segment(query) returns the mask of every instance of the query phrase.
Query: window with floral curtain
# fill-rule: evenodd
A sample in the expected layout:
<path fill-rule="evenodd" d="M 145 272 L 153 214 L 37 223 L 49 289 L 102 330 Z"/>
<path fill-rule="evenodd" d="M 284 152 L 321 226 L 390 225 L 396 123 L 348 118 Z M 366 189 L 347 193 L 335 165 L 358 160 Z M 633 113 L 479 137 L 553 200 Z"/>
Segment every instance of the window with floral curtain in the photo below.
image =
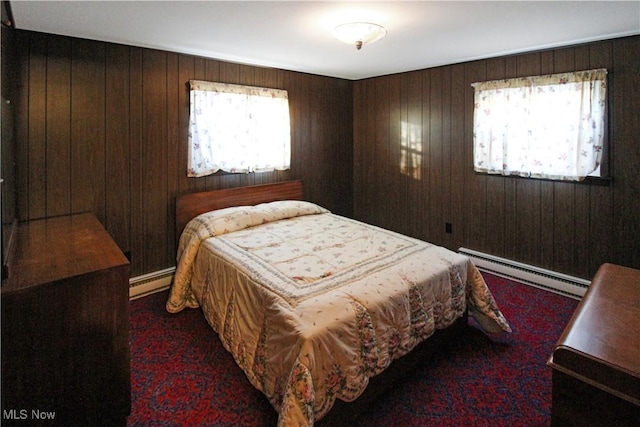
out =
<path fill-rule="evenodd" d="M 188 140 L 188 155 L 187 176 L 198 177 L 212 174 L 220 170 L 233 173 L 263 172 L 290 169 L 290 126 L 288 94 L 285 90 L 190 80 L 190 116 Z"/>
<path fill-rule="evenodd" d="M 605 68 L 577 72 L 472 83 L 475 93 L 473 138 L 474 142 L 474 168 L 477 172 L 559 180 L 581 181 L 588 176 L 599 176 L 605 138 L 607 75 Z"/>

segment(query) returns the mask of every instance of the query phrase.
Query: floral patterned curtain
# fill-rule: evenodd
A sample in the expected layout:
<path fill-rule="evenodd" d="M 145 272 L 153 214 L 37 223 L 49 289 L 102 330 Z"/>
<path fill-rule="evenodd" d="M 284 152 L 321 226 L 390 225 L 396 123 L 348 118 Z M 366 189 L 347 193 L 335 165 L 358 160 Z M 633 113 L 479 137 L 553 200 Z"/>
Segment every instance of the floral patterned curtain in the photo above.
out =
<path fill-rule="evenodd" d="M 275 89 L 191 80 L 190 85 L 190 116 L 188 142 L 188 163 L 187 176 L 192 177 L 206 176 L 220 170 L 236 173 L 259 172 L 290 169 L 290 126 L 288 96 L 287 91 Z"/>
<path fill-rule="evenodd" d="M 473 83 L 475 94 L 473 137 L 474 141 L 474 168 L 478 172 L 539 178 L 580 181 L 590 174 L 599 174 L 605 130 L 606 92 L 607 85 L 605 68 L 578 72 Z"/>

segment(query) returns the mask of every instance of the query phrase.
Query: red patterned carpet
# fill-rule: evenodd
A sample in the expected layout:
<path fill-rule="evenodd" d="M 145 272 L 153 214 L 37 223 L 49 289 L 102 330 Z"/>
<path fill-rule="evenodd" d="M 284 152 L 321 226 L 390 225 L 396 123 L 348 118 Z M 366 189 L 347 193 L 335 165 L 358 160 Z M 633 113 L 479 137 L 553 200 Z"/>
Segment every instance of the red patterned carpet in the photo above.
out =
<path fill-rule="evenodd" d="M 551 371 L 546 362 L 555 344 L 577 305 L 578 301 L 491 275 L 485 274 L 485 279 L 513 330 L 512 335 L 488 336 L 479 331 L 473 323 L 463 333 L 458 341 L 451 344 L 415 370 L 411 376 L 380 399 L 375 406 L 358 418 L 357 426 L 404 426 L 546 426 L 550 424 L 551 396 Z M 187 310 L 173 316 L 164 311 L 167 291 L 131 301 L 132 410 L 128 426 L 276 426 L 277 415 L 263 395 L 253 388 L 210 328 L 199 310 Z"/>

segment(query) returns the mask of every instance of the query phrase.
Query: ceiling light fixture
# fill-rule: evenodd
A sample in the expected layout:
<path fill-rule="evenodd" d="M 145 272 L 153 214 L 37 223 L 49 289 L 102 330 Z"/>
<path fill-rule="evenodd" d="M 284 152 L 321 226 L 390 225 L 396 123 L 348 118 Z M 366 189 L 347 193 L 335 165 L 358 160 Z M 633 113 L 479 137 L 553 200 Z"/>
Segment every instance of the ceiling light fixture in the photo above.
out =
<path fill-rule="evenodd" d="M 363 44 L 372 43 L 386 36 L 387 32 L 385 28 L 377 24 L 366 22 L 351 22 L 349 23 L 342 24 L 334 28 L 334 36 L 345 43 L 355 45 L 358 50 L 362 49 Z"/>

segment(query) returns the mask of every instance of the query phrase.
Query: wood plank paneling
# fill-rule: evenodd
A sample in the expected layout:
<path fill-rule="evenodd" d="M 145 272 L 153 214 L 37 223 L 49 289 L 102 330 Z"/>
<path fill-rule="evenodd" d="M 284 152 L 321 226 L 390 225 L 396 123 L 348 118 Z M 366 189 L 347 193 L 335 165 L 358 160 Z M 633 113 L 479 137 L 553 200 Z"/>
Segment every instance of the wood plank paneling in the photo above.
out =
<path fill-rule="evenodd" d="M 363 165 L 368 162 L 364 154 L 366 147 L 365 141 L 366 139 L 366 132 L 368 128 L 367 117 L 369 109 L 366 106 L 366 81 L 361 84 L 354 86 L 354 111 L 358 111 L 358 114 L 354 114 L 353 121 L 354 144 L 353 157 L 354 176 L 353 191 L 354 216 L 362 218 L 365 217 L 366 208 L 365 204 L 367 199 L 365 192 L 366 172 L 369 169 Z"/>
<path fill-rule="evenodd" d="M 144 269 L 142 255 L 145 250 L 145 243 L 143 233 L 143 215 L 144 207 L 142 177 L 142 153 L 143 139 L 142 100 L 143 78 L 142 72 L 143 50 L 138 48 L 129 49 L 130 64 L 129 87 L 129 111 L 130 115 L 129 142 L 130 210 L 129 216 L 130 230 L 130 248 L 120 248 L 129 253 L 132 275 L 141 274 L 148 271 Z"/>
<path fill-rule="evenodd" d="M 414 214 L 414 207 L 418 206 L 419 202 L 422 197 L 422 191 L 420 186 L 422 153 L 423 140 L 422 135 L 422 105 L 421 101 L 422 85 L 422 72 L 413 72 L 405 75 L 403 80 L 406 81 L 406 85 L 402 87 L 403 93 L 406 94 L 406 135 L 407 140 L 405 158 L 405 173 L 407 177 L 407 198 L 404 203 L 404 218 L 403 222 L 408 226 L 402 232 L 417 237 L 420 227 L 421 217 Z"/>
<path fill-rule="evenodd" d="M 178 62 L 178 80 L 174 83 L 178 91 L 178 132 L 181 137 L 178 141 L 184 141 L 184 135 L 188 135 L 189 115 L 189 80 L 195 76 L 195 62 L 193 57 L 185 55 L 179 55 Z M 187 144 L 183 143 L 177 143 L 174 153 L 170 156 L 176 159 L 176 177 L 177 183 L 176 196 L 194 192 L 195 180 L 188 178 L 186 173 L 188 149 Z"/>
<path fill-rule="evenodd" d="M 451 105 L 452 97 L 450 96 L 452 89 L 452 67 L 443 67 L 442 94 L 442 109 L 441 113 L 442 129 L 442 153 L 441 157 L 442 177 L 441 193 L 443 196 L 443 202 L 441 207 L 442 213 L 441 222 L 435 224 L 436 230 L 439 230 L 440 236 L 440 245 L 447 247 L 451 246 L 451 233 L 448 233 L 445 224 L 450 221 L 451 213 L 451 164 L 451 152 L 452 140 L 451 136 L 452 132 L 451 125 L 452 121 L 451 114 Z"/>
<path fill-rule="evenodd" d="M 179 106 L 180 92 L 182 88 L 179 79 L 178 55 L 170 52 L 167 56 L 167 79 L 166 83 L 167 101 L 167 150 L 166 165 L 167 187 L 165 208 L 167 213 L 167 225 L 175 224 L 175 196 L 178 191 L 180 169 L 176 161 L 177 157 L 176 154 L 181 141 L 179 130 Z M 167 253 L 167 259 L 171 259 L 174 254 L 174 250 L 177 246 L 175 233 L 170 233 L 165 237 L 168 239 L 166 247 Z"/>
<path fill-rule="evenodd" d="M 325 147 L 326 162 L 322 166 L 323 199 L 321 204 L 327 205 L 332 204 L 336 213 L 352 215 L 353 209 L 353 143 L 344 144 L 344 133 L 353 136 L 353 85 L 351 81 L 333 79 L 325 76 L 324 81 L 326 94 L 326 103 L 321 114 L 323 118 L 323 127 L 327 130 L 326 137 L 328 143 L 318 142 Z M 341 128 L 335 127 L 336 123 L 341 123 Z M 344 121 L 345 117 L 350 117 L 351 120 Z M 324 179 L 330 175 L 332 179 Z M 344 165 L 351 165 L 349 168 Z"/>
<path fill-rule="evenodd" d="M 26 188 L 28 193 L 27 208 L 31 218 L 44 218 L 46 214 L 46 111 L 46 53 L 47 45 L 46 38 L 39 34 L 33 34 L 30 41 L 31 55 L 28 64 L 28 93 L 27 138 L 26 143 L 29 150 L 26 156 Z M 18 143 L 18 147 L 22 144 Z"/>
<path fill-rule="evenodd" d="M 174 208 L 176 196 L 192 192 L 298 179 L 304 180 L 307 197 L 340 214 L 352 216 L 353 108 L 352 81 L 231 63 L 188 55 L 16 30 L 14 39 L 21 71 L 15 82 L 17 88 L 16 135 L 16 159 L 18 163 L 16 185 L 16 211 L 20 221 L 68 213 L 91 211 L 97 216 L 118 244 L 131 258 L 131 275 L 136 276 L 175 266 Z M 218 173 L 207 177 L 190 178 L 186 176 L 189 105 L 188 83 L 191 78 L 288 89 L 292 122 L 292 170 L 260 174 L 238 174 Z"/>
<path fill-rule="evenodd" d="M 452 85 L 450 93 L 451 101 L 451 108 L 450 108 L 452 132 L 450 165 L 448 166 L 451 171 L 451 183 L 450 204 L 451 214 L 447 222 L 452 224 L 451 242 L 449 248 L 453 248 L 457 249 L 465 245 L 464 236 L 464 225 L 465 207 L 464 203 L 465 173 L 465 168 L 460 166 L 464 164 L 465 131 L 464 123 L 465 117 L 465 96 L 466 92 L 465 81 L 465 65 L 452 65 Z"/>
<path fill-rule="evenodd" d="M 474 93 L 471 83 L 486 80 L 486 62 L 475 62 L 467 65 L 465 74 L 464 131 L 463 140 L 464 158 L 464 197 L 466 205 L 464 212 L 464 246 L 474 248 L 482 251 L 486 250 L 485 242 L 486 238 L 486 176 L 475 173 L 473 167 L 473 117 Z"/>
<path fill-rule="evenodd" d="M 387 101 L 378 103 L 375 113 L 375 132 L 373 136 L 374 147 L 378 155 L 378 159 L 377 172 L 375 176 L 374 188 L 383 197 L 379 200 L 384 200 L 386 205 L 389 202 L 392 183 L 388 178 L 393 176 L 393 162 L 390 151 L 390 133 L 391 129 L 390 116 L 390 110 L 391 104 L 389 100 L 392 95 L 390 86 L 391 76 L 385 76 L 380 79 L 384 82 L 379 85 L 376 93 L 376 97 Z M 391 209 L 375 210 L 376 217 L 375 223 L 384 227 L 392 228 L 395 221 L 393 217 L 394 213 Z"/>
<path fill-rule="evenodd" d="M 638 260 L 640 256 L 640 210 L 637 205 L 640 198 L 640 180 L 638 176 L 638 167 L 640 159 L 640 94 L 640 37 L 624 38 L 613 46 L 612 83 L 609 87 L 614 96 L 612 108 L 612 154 L 614 185 L 613 237 L 615 244 L 613 251 L 613 258 L 619 260 L 620 264 L 638 268 Z"/>
<path fill-rule="evenodd" d="M 71 205 L 70 201 L 71 197 L 70 191 L 71 171 L 70 157 L 71 143 L 71 111 L 70 106 L 71 88 L 70 69 L 71 65 L 70 56 L 71 44 L 68 38 L 56 37 L 47 39 L 47 76 L 46 109 L 47 113 L 46 128 L 47 141 L 46 146 L 46 216 L 56 216 L 70 213 Z"/>
<path fill-rule="evenodd" d="M 424 70 L 421 72 L 422 78 L 422 97 L 421 102 L 423 107 L 421 111 L 422 115 L 421 120 L 421 138 L 422 142 L 421 146 L 420 165 L 420 182 L 417 207 L 419 212 L 430 212 L 433 205 L 431 199 L 431 194 L 429 191 L 431 174 L 430 170 L 431 164 L 430 160 L 431 156 L 431 134 L 430 127 L 431 123 L 430 118 L 430 105 L 429 101 L 431 94 L 431 70 Z M 418 223 L 417 237 L 421 239 L 428 239 L 429 227 L 428 217 L 423 217 Z"/>
<path fill-rule="evenodd" d="M 71 47 L 72 53 L 71 74 L 71 213 L 93 212 L 103 225 L 105 221 L 105 95 L 105 43 L 79 39 L 73 39 Z"/>
<path fill-rule="evenodd" d="M 389 211 L 393 214 L 385 219 L 388 228 L 398 231 L 402 230 L 402 222 L 397 220 L 398 217 L 403 218 L 403 207 L 402 192 L 405 188 L 401 188 L 402 177 L 401 168 L 402 124 L 401 94 L 400 90 L 401 82 L 401 76 L 397 75 L 393 75 L 388 78 L 389 101 L 388 116 L 388 172 L 384 175 L 389 178 L 385 183 L 387 184 L 386 191 L 387 197 L 386 201 L 389 205 Z M 401 191 L 394 191 L 400 187 Z"/>
<path fill-rule="evenodd" d="M 192 184 L 191 189 L 194 191 L 203 191 L 208 190 L 217 189 L 216 182 L 217 184 L 217 180 L 213 180 L 213 177 L 202 177 L 197 179 L 191 179 Z M 207 61 L 203 58 L 195 58 L 194 67 L 194 75 L 193 79 L 198 80 L 206 80 L 206 65 Z"/>
<path fill-rule="evenodd" d="M 434 68 L 430 74 L 430 85 L 429 110 L 430 114 L 429 135 L 430 146 L 428 162 L 429 162 L 429 186 L 428 191 L 430 196 L 431 212 L 428 223 L 428 231 L 426 239 L 438 245 L 442 244 L 444 231 L 443 222 L 443 206 L 447 203 L 448 195 L 443 190 L 443 137 L 442 133 L 443 115 L 443 68 Z"/>
<path fill-rule="evenodd" d="M 402 117 L 420 114 L 422 131 L 422 166 L 419 180 L 399 180 L 389 173 L 386 178 L 393 184 L 383 188 L 372 183 L 371 171 L 378 170 L 385 153 L 370 145 L 385 128 L 378 113 L 386 105 L 394 105 L 398 93 L 386 93 L 387 78 L 373 78 L 354 82 L 354 150 L 357 160 L 354 164 L 354 210 L 356 218 L 367 221 L 392 217 L 394 209 L 408 217 L 406 233 L 440 243 L 453 250 L 462 246 L 588 279 L 603 262 L 611 262 L 640 269 L 640 242 L 635 236 L 640 235 L 640 210 L 637 205 L 640 182 L 633 164 L 640 164 L 640 126 L 638 112 L 640 68 L 640 36 L 624 38 L 490 59 L 401 74 L 400 96 L 404 103 Z M 473 81 L 582 70 L 601 67 L 609 69 L 609 134 L 612 180 L 599 183 L 566 183 L 508 177 L 478 175 L 473 172 L 472 155 L 473 91 L 470 85 Z M 403 205 L 392 207 L 379 202 L 389 192 L 411 195 Z M 405 81 L 416 75 L 422 76 L 422 91 Z M 453 224 L 452 232 L 448 237 L 441 232 L 447 222 Z"/>
<path fill-rule="evenodd" d="M 17 132 L 16 118 L 19 111 L 21 101 L 16 93 L 16 88 L 21 82 L 18 78 L 18 68 L 21 64 L 16 54 L 15 32 L 7 26 L 1 25 L 0 30 L 0 98 L 0 143 L 0 177 L 3 181 L 0 187 L 1 200 L 0 247 L 0 259 L 2 263 L 2 269 L 0 273 L 0 279 L 4 280 L 8 271 L 7 267 L 10 245 L 17 231 L 15 224 L 16 214 L 16 136 Z M 9 19 L 9 3 L 3 1 L 0 5 L 1 20 Z"/>
<path fill-rule="evenodd" d="M 27 51 L 27 55 L 20 55 L 17 57 L 18 69 L 21 70 L 16 77 L 16 96 L 15 117 L 14 123 L 15 131 L 14 143 L 15 151 L 15 163 L 21 167 L 21 172 L 16 167 L 15 186 L 15 211 L 14 219 L 20 219 L 19 213 L 28 217 L 29 209 L 29 191 L 28 172 L 25 171 L 29 166 L 29 149 L 18 149 L 18 143 L 24 144 L 28 144 L 29 136 L 29 121 L 20 119 L 20 117 L 29 117 L 29 91 L 17 89 L 22 88 L 29 87 L 29 74 L 31 56 L 30 51 L 31 45 L 30 41 L 31 33 L 21 31 L 11 33 L 15 35 L 13 41 L 16 43 L 15 50 Z M 3 80 L 3 85 L 7 84 L 7 80 Z M 6 47 L 2 46 L 4 55 Z M 8 40 L 4 36 L 3 41 Z M 5 121 L 2 126 L 6 126 Z"/>
<path fill-rule="evenodd" d="M 167 175 L 166 170 L 168 150 L 166 142 L 167 138 L 167 53 L 153 50 L 143 50 L 142 76 L 143 80 L 142 97 L 142 128 L 143 132 L 142 147 L 142 170 L 143 224 L 143 235 L 146 245 L 150 248 L 154 248 L 162 254 L 169 243 L 167 233 L 158 233 L 158 229 L 167 231 L 170 227 L 167 212 L 169 204 L 167 188 Z M 165 267 L 167 260 L 165 256 L 160 256 L 146 249 L 142 254 L 143 267 L 145 271 L 156 271 Z"/>
<path fill-rule="evenodd" d="M 130 226 L 129 217 L 130 205 L 129 126 L 130 122 L 129 87 L 129 51 L 125 46 L 107 45 L 106 50 L 106 63 L 111 65 L 106 69 L 105 80 L 106 89 L 105 110 L 105 120 L 108 125 L 105 130 L 106 152 L 105 178 L 106 182 L 105 228 L 108 229 L 115 242 L 122 248 L 128 248 L 130 244 Z"/>

